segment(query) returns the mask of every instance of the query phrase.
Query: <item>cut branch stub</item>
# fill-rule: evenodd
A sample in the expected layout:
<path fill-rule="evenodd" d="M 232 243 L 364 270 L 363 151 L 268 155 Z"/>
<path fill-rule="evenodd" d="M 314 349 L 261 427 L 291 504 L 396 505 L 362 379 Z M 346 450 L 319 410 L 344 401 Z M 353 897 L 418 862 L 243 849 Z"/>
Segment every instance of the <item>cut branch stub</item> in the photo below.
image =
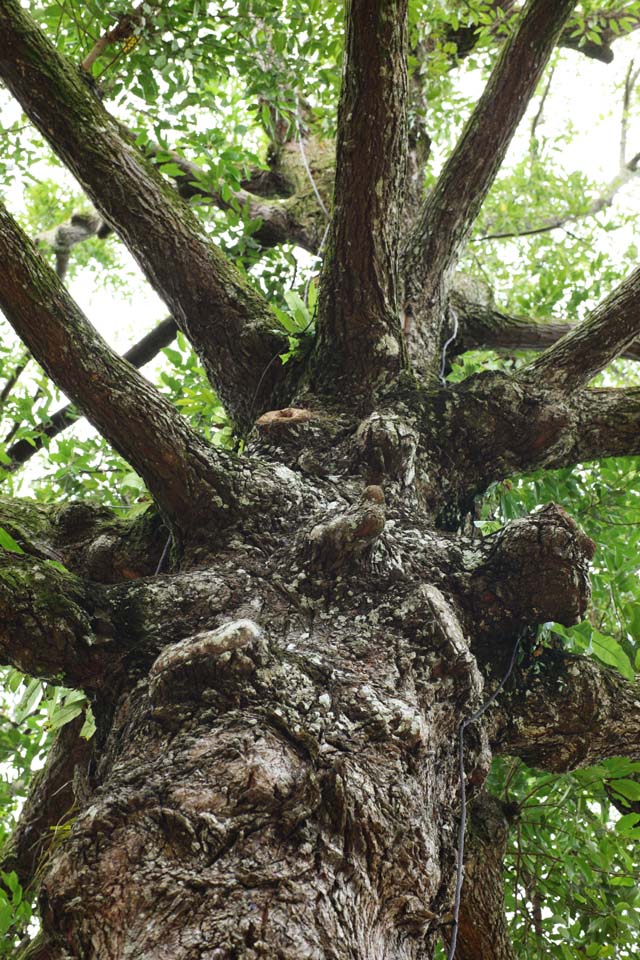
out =
<path fill-rule="evenodd" d="M 560 506 L 551 503 L 535 514 L 512 522 L 477 546 L 477 552 L 471 554 L 469 589 L 462 601 L 473 609 L 475 624 L 481 633 L 502 633 L 524 625 L 555 621 L 568 626 L 577 623 L 585 616 L 590 595 L 588 565 L 594 554 L 595 545 Z"/>
<path fill-rule="evenodd" d="M 386 521 L 383 490 L 378 486 L 373 485 L 366 487 L 359 502 L 343 513 L 313 527 L 308 536 L 307 545 L 311 567 L 320 569 L 327 573 L 335 574 L 352 559 L 363 554 L 382 533 Z"/>

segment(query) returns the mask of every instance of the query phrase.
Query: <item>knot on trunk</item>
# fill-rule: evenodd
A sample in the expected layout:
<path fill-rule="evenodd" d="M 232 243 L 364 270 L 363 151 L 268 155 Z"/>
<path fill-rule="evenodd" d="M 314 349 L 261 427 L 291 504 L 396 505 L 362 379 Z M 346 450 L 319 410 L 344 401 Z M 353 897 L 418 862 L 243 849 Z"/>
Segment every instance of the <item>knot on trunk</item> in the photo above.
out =
<path fill-rule="evenodd" d="M 313 527 L 307 538 L 307 547 L 310 565 L 327 573 L 336 573 L 349 562 L 363 554 L 375 541 L 383 531 L 386 519 L 384 495 L 381 487 L 373 485 L 366 487 L 360 500 L 343 513 Z"/>
<path fill-rule="evenodd" d="M 266 652 L 266 642 L 259 627 L 252 620 L 242 619 L 230 623 L 218 629 L 203 632 L 172 645 L 162 652 L 154 662 L 149 673 L 149 689 L 151 701 L 156 707 L 168 704 L 199 700 L 205 697 L 208 689 L 232 688 L 241 680 L 254 673 L 264 661 Z"/>
<path fill-rule="evenodd" d="M 579 528 L 573 519 L 558 505 L 551 503 L 535 514 L 515 521 L 484 541 L 474 552 L 471 574 L 469 599 L 481 628 L 492 630 L 553 621 L 569 626 L 584 618 L 590 596 L 588 569 L 596 546 Z"/>
<path fill-rule="evenodd" d="M 414 592 L 409 605 L 402 607 L 400 611 L 409 630 L 415 622 L 416 669 L 420 669 L 422 660 L 428 671 L 428 676 L 443 681 L 443 690 L 454 684 L 457 692 L 465 701 L 479 702 L 484 683 L 474 656 L 470 651 L 470 644 L 464 633 L 454 609 L 439 589 L 432 584 L 424 584 Z"/>
<path fill-rule="evenodd" d="M 411 486 L 415 476 L 415 463 L 418 440 L 417 433 L 410 424 L 396 415 L 375 412 L 360 424 L 355 435 L 355 452 L 357 464 L 362 465 L 370 483 L 380 483 L 384 479 L 398 482 L 403 486 Z"/>

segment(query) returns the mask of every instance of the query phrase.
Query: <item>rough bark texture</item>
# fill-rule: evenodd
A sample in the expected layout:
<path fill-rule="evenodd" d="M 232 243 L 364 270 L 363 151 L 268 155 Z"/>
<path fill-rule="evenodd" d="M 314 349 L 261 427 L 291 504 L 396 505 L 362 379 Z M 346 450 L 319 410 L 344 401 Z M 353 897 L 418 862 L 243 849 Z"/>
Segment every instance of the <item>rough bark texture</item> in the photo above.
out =
<path fill-rule="evenodd" d="M 72 727 L 61 735 L 28 803 L 5 864 L 38 886 L 44 931 L 29 953 L 33 960 L 257 960 L 427 960 L 450 931 L 459 816 L 458 726 L 495 690 L 520 636 L 524 652 L 499 707 L 469 727 L 463 761 L 469 797 L 480 792 L 495 750 L 555 771 L 638 750 L 638 688 L 585 659 L 547 653 L 530 668 L 533 627 L 551 619 L 570 625 L 586 615 L 593 544 L 561 507 L 552 503 L 482 539 L 472 530 L 473 501 L 492 481 L 524 470 L 577 463 L 586 457 L 638 452 L 638 391 L 588 391 L 583 385 L 634 339 L 623 328 L 637 297 L 635 279 L 613 298 L 541 359 L 540 376 L 486 373 L 454 386 L 439 384 L 441 340 L 457 295 L 443 283 L 573 4 L 532 0 L 411 239 L 403 275 L 399 269 L 407 152 L 404 2 L 354 0 L 347 10 L 347 45 L 331 238 L 321 280 L 318 342 L 287 379 L 268 359 L 282 348 L 265 303 L 203 238 L 193 217 L 108 116 L 84 77 L 52 51 L 16 0 L 0 3 L 0 73 L 143 266 L 202 356 L 213 381 L 239 421 L 255 423 L 242 456 L 209 446 L 135 369 L 110 351 L 6 212 L 0 218 L 7 270 L 0 294 L 3 309 L 40 364 L 146 479 L 158 509 L 127 525 L 88 503 L 56 507 L 0 500 L 0 522 L 23 551 L 0 556 L 0 657 L 23 671 L 83 688 L 91 699 L 98 730 L 89 745 L 78 744 Z M 481 800 L 467 858 L 469 883 L 460 918 L 460 955 L 511 960 L 498 884 L 505 825 Z M 417 371 L 401 338 L 399 289 L 406 288 L 421 326 Z M 301 177 L 295 143 L 280 144 L 279 174 Z M 310 247 L 319 245 L 316 208 L 302 223 Z M 156 573 L 169 530 L 175 541 L 165 569 Z M 63 818 L 70 828 L 51 842 L 51 829 Z M 314 170 L 325 170 L 326 149 L 318 146 Z M 575 348 L 580 381 L 567 375 Z M 258 176 L 252 190 L 272 189 Z"/>
<path fill-rule="evenodd" d="M 398 284 L 398 256 L 407 154 L 406 0 L 382 0 L 373 4 L 365 0 L 352 0 L 346 28 L 345 68 L 338 120 L 334 209 L 319 303 L 317 355 L 319 370 L 316 380 L 326 387 L 329 377 L 341 392 L 369 393 L 403 367 L 404 350 L 399 321 Z"/>
<path fill-rule="evenodd" d="M 504 911 L 503 880 L 503 859 L 505 854 L 510 824 L 501 803 L 493 797 L 482 792 L 472 807 L 465 863 L 465 882 L 460 914 L 460 926 L 455 960 L 478 960 L 482 958 L 498 957 L 502 960 L 518 960 L 510 942 Z"/>

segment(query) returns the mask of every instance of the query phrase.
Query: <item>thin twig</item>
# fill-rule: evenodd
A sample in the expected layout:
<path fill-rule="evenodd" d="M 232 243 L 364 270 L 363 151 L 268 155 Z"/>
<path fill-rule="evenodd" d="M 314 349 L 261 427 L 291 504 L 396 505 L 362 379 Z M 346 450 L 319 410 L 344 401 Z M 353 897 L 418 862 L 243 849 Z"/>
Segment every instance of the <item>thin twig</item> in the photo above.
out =
<path fill-rule="evenodd" d="M 532 159 L 536 159 L 539 154 L 538 146 L 537 129 L 543 118 L 544 110 L 547 98 L 550 90 L 554 75 L 555 69 L 555 65 L 553 65 L 550 70 L 548 79 L 540 99 L 538 107 L 531 124 L 530 137 L 530 153 Z"/>
<path fill-rule="evenodd" d="M 635 85 L 640 74 L 640 69 L 634 71 L 634 59 L 630 61 L 625 79 L 621 123 L 620 145 L 619 152 L 619 162 L 621 171 L 626 167 L 626 154 L 629 112 L 631 96 Z"/>

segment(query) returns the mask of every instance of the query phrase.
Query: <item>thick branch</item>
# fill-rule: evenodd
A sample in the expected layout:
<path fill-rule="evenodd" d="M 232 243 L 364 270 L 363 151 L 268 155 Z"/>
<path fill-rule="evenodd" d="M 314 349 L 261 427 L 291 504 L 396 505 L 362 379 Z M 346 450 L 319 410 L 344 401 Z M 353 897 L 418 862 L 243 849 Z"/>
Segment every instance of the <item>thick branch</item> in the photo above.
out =
<path fill-rule="evenodd" d="M 101 643 L 96 633 L 97 626 L 92 613 L 100 606 L 101 590 L 95 583 L 89 589 L 83 581 L 54 567 L 51 562 L 1 550 L 0 562 L 0 662 L 13 665 L 23 673 L 69 686 L 90 689 L 99 685 L 102 671 L 96 668 L 95 648 Z"/>
<path fill-rule="evenodd" d="M 375 381 L 397 372 L 403 364 L 403 348 L 399 320 L 397 282 L 399 229 L 406 178 L 407 129 L 406 120 L 407 79 L 406 66 L 406 0 L 381 0 L 373 5 L 367 0 L 353 0 L 347 8 L 346 59 L 338 121 L 335 206 L 320 291 L 318 322 L 318 349 L 323 377 L 335 379 L 340 388 L 358 391 L 375 385 Z"/>
<path fill-rule="evenodd" d="M 473 496 L 485 491 L 489 484 L 513 475 L 543 468 L 554 469 L 608 456 L 638 455 L 640 451 L 640 390 L 585 390 L 569 395 L 495 371 L 487 371 L 448 388 L 416 394 L 418 401 L 426 404 L 426 411 L 417 410 L 426 443 L 440 451 L 440 460 L 430 459 L 429 482 L 422 486 L 423 497 L 446 527 L 451 521 L 457 528 L 461 516 L 473 510 Z"/>
<path fill-rule="evenodd" d="M 591 313 L 587 319 L 531 363 L 522 374 L 523 379 L 540 381 L 549 387 L 568 393 L 585 386 L 599 372 L 631 346 L 640 333 L 640 269 L 637 269 L 621 284 Z"/>
<path fill-rule="evenodd" d="M 460 910 L 458 939 L 455 960 L 478 960 L 485 957 L 494 960 L 516 960 L 506 923 L 504 903 L 504 859 L 509 829 L 509 822 L 500 801 L 488 794 L 482 793 L 474 800 L 471 810 L 465 854 L 465 869 Z"/>
<path fill-rule="evenodd" d="M 575 36 L 573 26 L 564 29 L 558 41 L 558 46 L 574 50 L 588 58 L 609 64 L 614 60 L 614 53 L 611 46 L 614 41 L 635 31 L 640 27 L 640 19 L 634 9 L 628 10 L 623 6 L 615 10 L 593 10 L 585 22 L 585 29 L 589 31 L 591 19 L 598 23 L 600 36 L 597 41 L 582 34 Z M 459 27 L 457 31 L 450 30 L 446 35 L 446 41 L 457 43 L 456 57 L 461 58 L 468 56 L 476 47 L 480 34 L 476 23 Z M 516 4 L 511 0 L 501 0 L 493 5 L 507 14 L 512 13 Z M 502 20 L 500 20 L 494 34 L 497 40 L 503 36 Z M 615 22 L 617 29 L 612 29 Z"/>
<path fill-rule="evenodd" d="M 106 220 L 118 231 L 154 287 L 170 307 L 177 323 L 191 340 L 223 402 L 235 418 L 246 424 L 265 408 L 271 391 L 282 376 L 280 365 L 272 359 L 286 348 L 286 338 L 273 333 L 273 318 L 267 304 L 202 233 L 192 213 L 174 191 L 168 189 L 161 175 L 121 133 L 118 124 L 107 114 L 86 76 L 76 71 L 61 58 L 17 0 L 6 0 L 0 8 L 0 74 L 22 107 L 83 186 Z"/>
<path fill-rule="evenodd" d="M 523 675 L 516 691 L 498 702 L 493 718 L 492 742 L 495 752 L 521 757 L 528 765 L 555 772 L 562 772 L 597 763 L 614 755 L 640 759 L 640 685 L 626 680 L 619 674 L 600 665 L 594 660 L 547 649 Z"/>
<path fill-rule="evenodd" d="M 57 276 L 35 251 L 28 239 L 0 204 L 0 235 L 4 257 L 5 279 L 0 292 L 0 305 L 9 321 L 51 378 L 77 403 L 91 422 L 142 476 L 166 516 L 183 531 L 207 518 L 208 523 L 228 525 L 230 504 L 235 498 L 231 492 L 232 470 L 227 471 L 226 455 L 204 443 L 171 404 L 129 364 L 108 347 L 71 298 Z"/>
<path fill-rule="evenodd" d="M 48 754 L 45 767 L 36 774 L 17 826 L 2 853 L 0 868 L 3 872 L 15 871 L 23 888 L 29 887 L 34 880 L 37 868 L 50 845 L 56 842 L 56 827 L 63 827 L 74 814 L 75 801 L 74 790 L 74 773 L 77 766 L 85 767 L 94 745 L 79 736 L 84 720 L 82 715 L 64 726 L 58 733 Z"/>
<path fill-rule="evenodd" d="M 144 146 L 145 154 L 154 159 L 160 158 L 160 162 L 169 162 L 179 167 L 180 173 L 174 175 L 179 194 L 186 200 L 196 197 L 211 201 L 219 209 L 241 208 L 252 221 L 260 221 L 260 225 L 252 234 L 252 238 L 263 247 L 269 248 L 285 243 L 292 243 L 312 253 L 317 252 L 323 227 L 324 216 L 319 208 L 317 217 L 301 219 L 297 217 L 297 197 L 282 199 L 267 199 L 253 194 L 244 188 L 223 196 L 221 192 L 204 185 L 205 175 L 203 170 L 177 152 L 168 150 L 153 142 L 147 142 Z"/>
<path fill-rule="evenodd" d="M 518 28 L 505 46 L 482 95 L 453 153 L 447 162 L 437 183 L 424 205 L 420 218 L 407 246 L 404 268 L 408 309 L 416 324 L 427 319 L 442 308 L 442 285 L 462 243 L 466 238 L 505 156 L 509 144 L 533 94 L 562 28 L 575 4 L 575 0 L 529 0 Z"/>
<path fill-rule="evenodd" d="M 576 329 L 577 323 L 538 320 L 512 315 L 495 308 L 490 294 L 477 296 L 483 291 L 472 280 L 458 276 L 450 294 L 449 302 L 458 319 L 458 335 L 448 350 L 448 357 L 456 356 L 470 349 L 491 349 L 497 352 L 508 352 L 522 350 L 541 351 L 553 345 L 559 340 Z M 640 340 L 635 340 L 622 354 L 625 359 L 640 360 Z M 465 279 L 464 283 L 457 281 Z"/>
<path fill-rule="evenodd" d="M 118 518 L 111 509 L 86 502 L 81 503 L 71 502 L 63 506 L 38 503 L 33 501 L 0 497 L 0 524 L 13 538 L 24 553 L 34 558 L 61 563 L 72 572 L 98 583 L 112 583 L 138 579 L 154 573 L 167 541 L 167 529 L 154 509 L 132 518 Z"/>
<path fill-rule="evenodd" d="M 585 390 L 575 396 L 575 405 L 578 421 L 575 439 L 574 462 L 618 456 L 640 456 L 640 388 L 625 390 L 605 389 Z"/>
<path fill-rule="evenodd" d="M 22 439 L 7 448 L 6 454 L 10 459 L 10 464 L 4 463 L 2 468 L 8 471 L 15 470 L 42 449 L 48 441 L 58 435 L 78 420 L 82 414 L 71 404 L 67 404 L 52 414 L 47 423 L 42 425 L 41 431 L 32 442 Z M 157 355 L 161 350 L 172 342 L 177 332 L 176 324 L 171 317 L 167 317 L 137 343 L 122 355 L 135 368 L 141 368 Z"/>

